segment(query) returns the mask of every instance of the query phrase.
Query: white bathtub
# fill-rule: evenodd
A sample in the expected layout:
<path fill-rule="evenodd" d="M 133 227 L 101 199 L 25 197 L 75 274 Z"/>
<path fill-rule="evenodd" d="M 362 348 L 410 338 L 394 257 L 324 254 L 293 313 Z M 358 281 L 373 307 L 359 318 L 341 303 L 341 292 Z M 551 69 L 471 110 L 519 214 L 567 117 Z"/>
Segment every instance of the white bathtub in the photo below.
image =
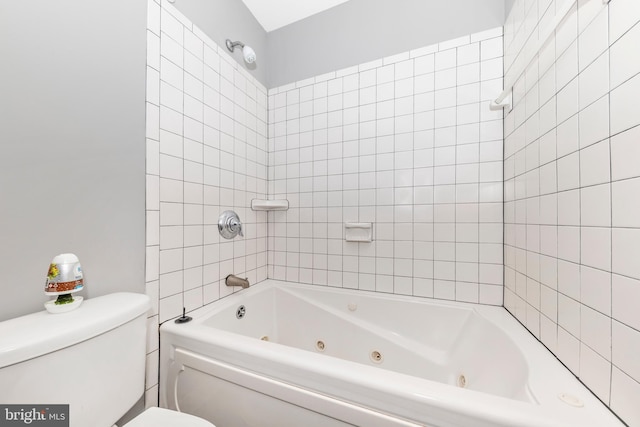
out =
<path fill-rule="evenodd" d="M 160 405 L 198 415 L 221 427 L 345 426 L 471 426 L 475 427 L 518 426 L 542 427 L 547 426 L 623 426 L 621 422 L 572 375 L 503 308 L 437 301 L 288 283 L 269 280 L 191 313 L 194 321 L 184 324 L 166 323 L 161 327 L 160 388 Z M 244 306 L 244 317 L 236 318 L 239 307 Z"/>

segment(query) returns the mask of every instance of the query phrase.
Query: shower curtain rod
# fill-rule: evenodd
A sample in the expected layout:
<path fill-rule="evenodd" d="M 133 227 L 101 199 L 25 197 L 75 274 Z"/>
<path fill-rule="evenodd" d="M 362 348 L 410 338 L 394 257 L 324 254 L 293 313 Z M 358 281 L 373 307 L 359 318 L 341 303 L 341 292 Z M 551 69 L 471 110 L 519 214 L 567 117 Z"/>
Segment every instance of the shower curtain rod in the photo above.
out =
<path fill-rule="evenodd" d="M 518 72 L 510 74 L 510 78 L 504 84 L 504 90 L 495 100 L 490 102 L 490 109 L 495 110 L 512 107 L 512 91 L 516 81 L 526 70 L 565 18 L 569 14 L 576 4 L 578 0 L 569 0 L 566 4 L 556 15 L 554 21 L 543 34 L 539 39 L 537 44 L 533 50 L 530 58 L 519 62 L 525 65 L 517 68 Z M 612 0 L 601 0 L 603 4 L 607 4 Z M 518 64 L 516 59 L 514 65 Z"/>

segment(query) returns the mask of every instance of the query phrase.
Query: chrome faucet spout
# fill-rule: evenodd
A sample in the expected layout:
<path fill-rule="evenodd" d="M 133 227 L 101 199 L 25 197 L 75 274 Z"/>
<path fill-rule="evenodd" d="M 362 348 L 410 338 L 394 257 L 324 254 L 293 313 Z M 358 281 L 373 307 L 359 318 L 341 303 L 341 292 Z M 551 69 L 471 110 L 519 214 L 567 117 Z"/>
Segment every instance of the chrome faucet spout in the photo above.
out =
<path fill-rule="evenodd" d="M 231 274 L 226 277 L 225 282 L 226 286 L 240 286 L 243 288 L 247 288 L 251 285 L 250 284 L 247 278 L 243 279 L 232 274 Z"/>

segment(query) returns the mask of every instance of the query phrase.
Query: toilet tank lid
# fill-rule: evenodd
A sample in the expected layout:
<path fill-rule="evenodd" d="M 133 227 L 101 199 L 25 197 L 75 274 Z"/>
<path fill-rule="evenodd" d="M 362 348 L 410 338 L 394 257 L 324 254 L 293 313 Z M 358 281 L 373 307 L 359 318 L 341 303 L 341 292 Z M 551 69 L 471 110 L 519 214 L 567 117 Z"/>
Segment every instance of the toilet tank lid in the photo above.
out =
<path fill-rule="evenodd" d="M 53 314 L 43 311 L 0 322 L 0 368 L 31 359 L 78 343 L 99 335 L 124 324 L 146 313 L 150 307 L 149 297 L 143 294 L 120 292 L 84 300 L 78 309 L 65 313 Z"/>

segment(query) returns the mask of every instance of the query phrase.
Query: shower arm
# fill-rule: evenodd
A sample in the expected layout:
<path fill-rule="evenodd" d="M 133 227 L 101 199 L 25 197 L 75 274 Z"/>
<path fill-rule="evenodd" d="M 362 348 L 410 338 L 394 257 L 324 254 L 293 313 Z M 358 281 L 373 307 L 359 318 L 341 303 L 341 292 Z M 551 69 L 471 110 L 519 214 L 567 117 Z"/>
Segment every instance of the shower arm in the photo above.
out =
<path fill-rule="evenodd" d="M 235 48 L 235 47 L 240 46 L 238 47 L 244 48 L 245 47 L 244 43 L 243 43 L 239 41 L 232 42 L 230 39 L 227 39 L 226 42 L 226 46 L 229 51 L 233 52 Z"/>

